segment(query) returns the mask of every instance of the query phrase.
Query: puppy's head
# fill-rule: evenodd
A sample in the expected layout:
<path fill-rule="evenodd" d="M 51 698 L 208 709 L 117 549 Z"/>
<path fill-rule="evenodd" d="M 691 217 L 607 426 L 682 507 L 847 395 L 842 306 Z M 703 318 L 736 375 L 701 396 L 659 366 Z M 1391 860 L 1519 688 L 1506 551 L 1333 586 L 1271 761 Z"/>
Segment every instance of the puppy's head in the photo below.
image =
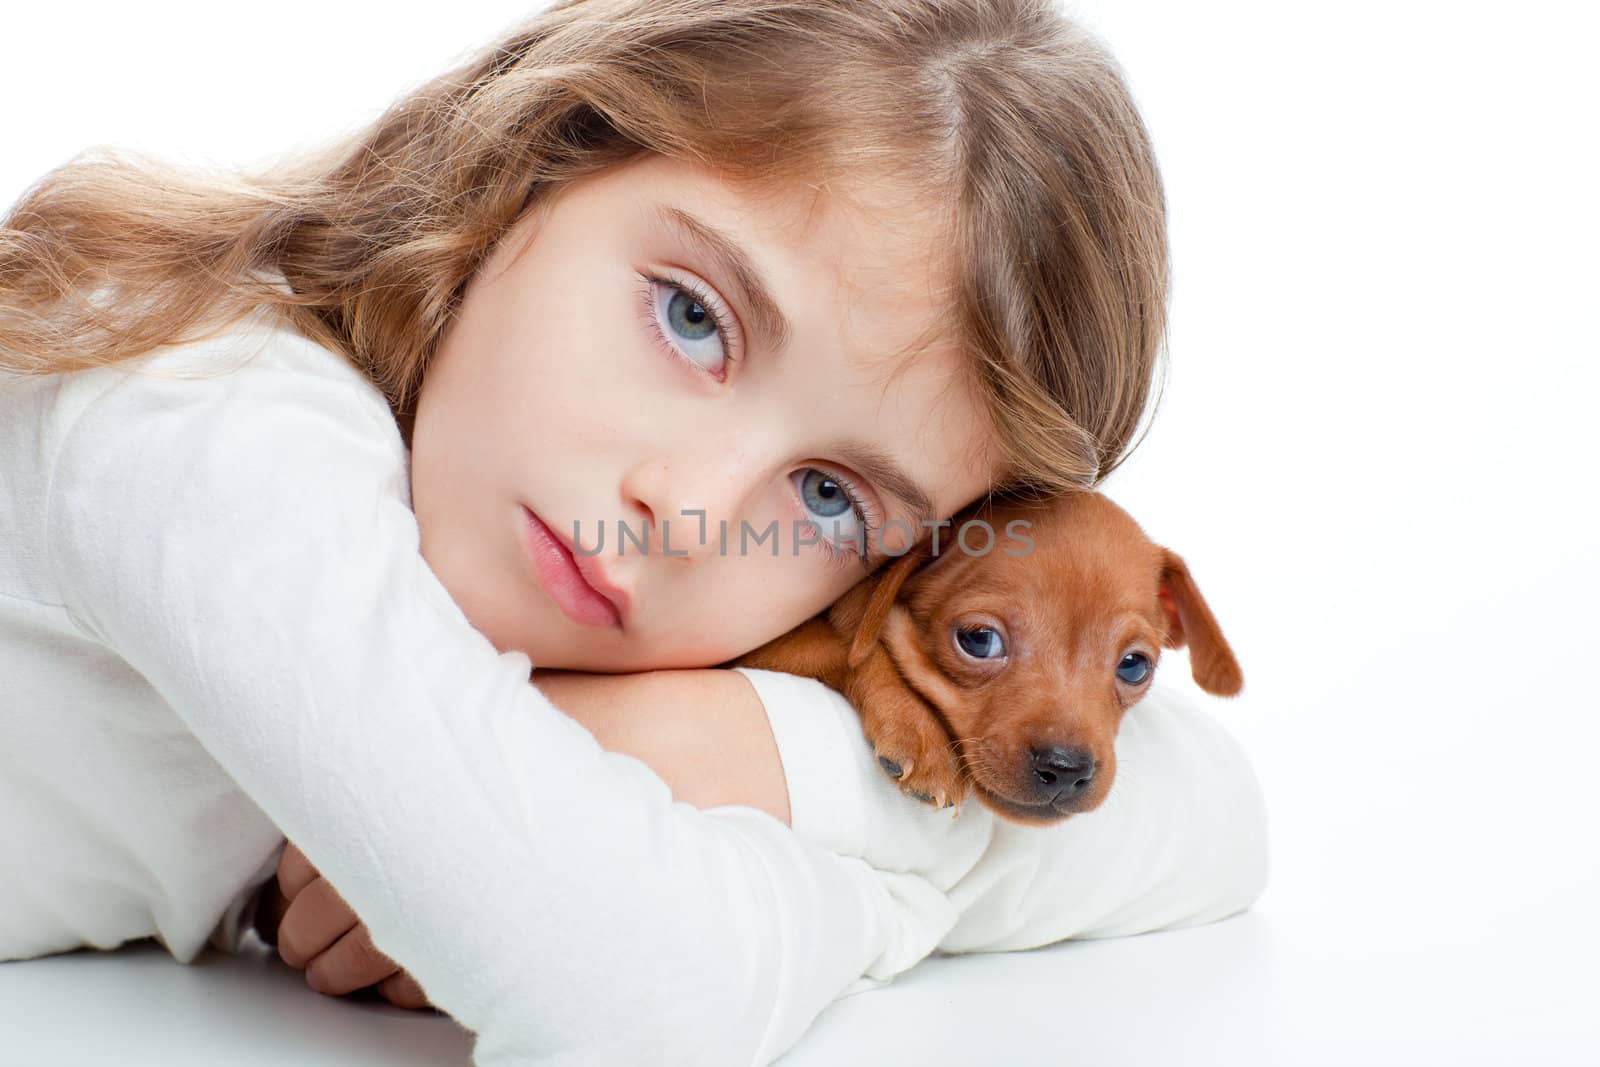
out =
<path fill-rule="evenodd" d="M 875 643 L 883 643 L 903 677 L 941 716 L 979 799 L 999 815 L 1018 823 L 1050 823 L 1097 807 L 1107 796 L 1117 771 L 1113 743 L 1124 713 L 1147 694 L 1163 648 L 1189 647 L 1192 673 L 1200 687 L 1214 695 L 1233 696 L 1243 687 L 1240 668 L 1181 556 L 1150 541 L 1126 512 L 1099 493 L 1082 493 L 1040 501 L 1004 501 L 970 509 L 941 531 L 937 552 L 930 536 L 871 578 L 849 656 L 856 664 Z"/>

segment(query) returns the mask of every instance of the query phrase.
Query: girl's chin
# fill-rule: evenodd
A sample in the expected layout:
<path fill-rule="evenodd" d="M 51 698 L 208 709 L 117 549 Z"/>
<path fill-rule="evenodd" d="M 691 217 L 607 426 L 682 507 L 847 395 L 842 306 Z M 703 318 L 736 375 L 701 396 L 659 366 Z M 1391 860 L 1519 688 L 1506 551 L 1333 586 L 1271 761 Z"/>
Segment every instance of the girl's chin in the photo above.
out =
<path fill-rule="evenodd" d="M 733 642 L 685 644 L 681 639 L 683 631 L 693 629 L 687 625 L 663 631 L 640 625 L 631 625 L 626 633 L 612 629 L 584 626 L 573 622 L 553 604 L 548 615 L 522 622 L 524 639 L 509 646 L 523 650 L 537 668 L 602 673 L 636 673 L 655 670 L 705 669 L 718 667 L 746 651 Z"/>

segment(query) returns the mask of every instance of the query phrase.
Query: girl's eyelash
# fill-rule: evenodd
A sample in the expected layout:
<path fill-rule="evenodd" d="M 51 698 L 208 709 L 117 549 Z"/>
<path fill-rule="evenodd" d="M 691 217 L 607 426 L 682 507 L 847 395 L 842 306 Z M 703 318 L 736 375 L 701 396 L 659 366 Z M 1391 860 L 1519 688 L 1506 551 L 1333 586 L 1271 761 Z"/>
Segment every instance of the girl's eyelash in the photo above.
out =
<path fill-rule="evenodd" d="M 644 281 L 640 294 L 646 314 L 645 319 L 658 343 L 666 347 L 668 354 L 681 358 L 686 358 L 666 335 L 656 314 L 654 284 L 678 290 L 689 296 L 709 313 L 718 332 L 724 339 L 724 363 L 729 366 L 738 361 L 742 340 L 737 322 L 722 302 L 707 289 L 692 281 L 681 281 L 651 273 L 639 273 L 639 277 Z"/>
<path fill-rule="evenodd" d="M 851 480 L 834 471 L 828 471 L 828 476 L 843 488 L 862 527 L 861 546 L 867 550 L 841 548 L 825 537 L 815 524 L 807 520 L 819 535 L 818 544 L 822 549 L 829 565 L 841 569 L 845 566 L 848 559 L 855 559 L 868 572 L 872 569 L 869 563 L 872 538 L 878 527 L 878 516 L 866 497 Z"/>

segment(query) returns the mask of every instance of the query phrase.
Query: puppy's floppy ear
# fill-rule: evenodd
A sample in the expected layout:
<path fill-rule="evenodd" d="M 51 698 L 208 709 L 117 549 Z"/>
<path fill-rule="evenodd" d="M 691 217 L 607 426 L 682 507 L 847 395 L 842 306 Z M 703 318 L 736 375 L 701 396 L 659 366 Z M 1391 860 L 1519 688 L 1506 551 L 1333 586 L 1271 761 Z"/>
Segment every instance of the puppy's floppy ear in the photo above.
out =
<path fill-rule="evenodd" d="M 1210 609 L 1192 579 L 1182 558 L 1171 550 L 1161 547 L 1162 566 L 1159 593 L 1169 630 L 1163 646 L 1176 649 L 1189 644 L 1192 675 L 1202 689 L 1214 695 L 1234 696 L 1243 688 L 1242 672 Z"/>
<path fill-rule="evenodd" d="M 877 641 L 900 590 L 909 576 L 934 556 L 927 540 L 917 544 L 899 557 L 884 565 L 873 575 L 865 580 L 870 586 L 865 606 L 847 655 L 848 666 L 853 668 L 859 665 Z"/>

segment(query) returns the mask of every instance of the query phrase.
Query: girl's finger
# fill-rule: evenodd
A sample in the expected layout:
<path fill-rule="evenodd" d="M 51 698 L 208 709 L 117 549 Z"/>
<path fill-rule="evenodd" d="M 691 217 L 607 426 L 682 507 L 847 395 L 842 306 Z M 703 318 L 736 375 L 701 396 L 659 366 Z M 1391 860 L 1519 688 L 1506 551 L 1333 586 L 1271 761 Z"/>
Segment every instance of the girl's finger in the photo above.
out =
<path fill-rule="evenodd" d="M 432 1007 L 420 986 L 408 972 L 400 970 L 379 982 L 376 987 L 379 994 L 392 1004 L 406 1009 L 419 1010 Z"/>
<path fill-rule="evenodd" d="M 344 995 L 375 984 L 394 974 L 400 969 L 395 962 L 375 948 L 364 924 L 357 924 L 329 948 L 315 957 L 307 968 L 305 981 L 316 991 L 332 995 Z"/>
<path fill-rule="evenodd" d="M 304 968 L 357 924 L 359 919 L 327 881 L 319 877 L 306 886 L 290 903 L 278 928 L 278 952 L 283 961 L 292 967 Z"/>
<path fill-rule="evenodd" d="M 319 877 L 319 873 L 293 842 L 287 842 L 281 856 L 277 869 L 277 880 L 284 897 L 291 901 L 307 886 Z"/>

